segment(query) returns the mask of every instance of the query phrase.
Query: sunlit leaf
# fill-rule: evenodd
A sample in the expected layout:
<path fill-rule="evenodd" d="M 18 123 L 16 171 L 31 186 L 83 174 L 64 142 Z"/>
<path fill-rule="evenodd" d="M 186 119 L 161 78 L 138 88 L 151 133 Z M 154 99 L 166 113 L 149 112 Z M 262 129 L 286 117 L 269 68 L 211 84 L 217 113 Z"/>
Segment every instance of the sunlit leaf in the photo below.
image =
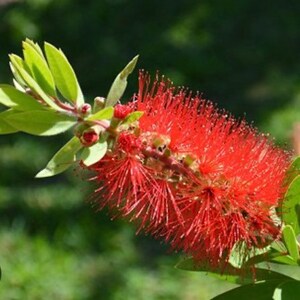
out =
<path fill-rule="evenodd" d="M 55 84 L 54 83 L 53 77 L 50 71 L 46 61 L 40 54 L 33 45 L 26 42 L 23 42 L 23 52 L 26 65 L 27 65 L 31 72 L 32 77 L 34 78 L 39 85 L 45 92 L 47 94 L 54 97 L 56 96 Z"/>
<path fill-rule="evenodd" d="M 90 147 L 86 148 L 82 151 L 81 158 L 83 162 L 86 166 L 88 166 L 92 165 L 102 159 L 106 153 L 107 149 L 107 142 L 105 141 L 101 142 L 99 142 L 94 145 Z"/>
<path fill-rule="evenodd" d="M 69 129 L 76 124 L 76 119 L 67 115 L 59 113 L 52 111 L 48 111 L 37 110 L 33 111 L 22 112 L 8 116 L 5 120 L 12 126 L 19 130 L 30 134 L 37 135 L 45 136 L 54 135 L 64 132 Z"/>
<path fill-rule="evenodd" d="M 300 234 L 300 224 L 299 226 L 300 218 L 300 175 L 297 175 L 293 180 L 289 186 L 283 201 L 281 215 L 282 215 L 282 219 L 286 225 L 291 225 L 294 231 L 296 236 Z"/>
<path fill-rule="evenodd" d="M 29 95 L 18 90 L 10 85 L 0 84 L 0 103 L 8 107 L 10 107 L 16 110 L 24 111 L 29 110 L 43 109 L 44 107 L 35 99 Z"/>
<path fill-rule="evenodd" d="M 38 173 L 35 177 L 39 178 L 46 177 L 50 177 L 58 174 L 61 173 L 67 169 L 73 164 L 76 159 L 76 154 L 82 147 L 81 143 L 77 137 L 74 137 L 66 143 L 52 158 L 48 163 L 46 167 Z"/>
<path fill-rule="evenodd" d="M 16 88 L 22 91 L 25 91 L 25 87 L 27 86 L 25 82 L 19 74 L 15 69 L 12 63 L 13 62 L 9 62 L 9 65 L 14 77 L 14 84 Z M 17 87 L 16 84 L 16 83 L 18 83 Z"/>
<path fill-rule="evenodd" d="M 12 114 L 16 113 L 16 111 L 9 109 L 11 110 L 7 110 L 0 113 L 0 134 L 9 134 L 13 133 L 18 132 L 18 130 L 11 126 L 5 119 L 7 117 Z"/>
<path fill-rule="evenodd" d="M 144 113 L 143 111 L 135 111 L 133 112 L 126 116 L 126 118 L 122 121 L 121 125 L 130 124 L 140 119 Z"/>
<path fill-rule="evenodd" d="M 84 103 L 84 101 L 82 93 L 74 71 L 72 67 L 63 52 L 52 45 L 48 43 L 45 43 L 45 51 L 49 66 L 51 71 L 54 78 L 55 83 L 59 91 L 64 98 L 75 104 L 80 105 Z"/>
<path fill-rule="evenodd" d="M 28 44 L 36 50 L 42 58 L 45 58 L 43 53 L 42 50 L 38 44 L 27 38 L 26 37 L 25 42 Z"/>
<path fill-rule="evenodd" d="M 287 248 L 288 252 L 293 259 L 297 262 L 299 258 L 299 252 L 297 240 L 293 229 L 290 225 L 285 225 L 282 232 L 284 242 Z"/>
<path fill-rule="evenodd" d="M 138 59 L 138 55 L 137 55 L 130 61 L 122 71 L 118 74 L 113 83 L 106 98 L 106 102 L 105 105 L 106 107 L 110 106 L 114 106 L 122 96 L 127 86 L 127 77 L 131 74 L 135 67 Z"/>
<path fill-rule="evenodd" d="M 18 67 L 23 69 L 27 71 L 29 71 L 27 66 L 26 65 L 26 64 L 23 59 L 19 56 L 14 54 L 10 54 L 9 57 L 11 62 L 13 66 L 18 66 Z"/>
<path fill-rule="evenodd" d="M 24 93 L 26 92 L 26 90 L 17 80 L 13 78 L 13 83 L 15 88 L 20 91 Z"/>
<path fill-rule="evenodd" d="M 107 107 L 88 117 L 87 120 L 91 121 L 94 120 L 99 120 L 108 119 L 108 120 L 112 118 L 113 117 L 114 109 L 113 107 Z"/>
<path fill-rule="evenodd" d="M 57 105 L 55 103 L 43 90 L 38 84 L 23 67 L 22 67 L 15 61 L 15 57 L 11 54 L 10 58 L 14 68 L 18 74 L 23 80 L 29 88 L 33 90 L 36 94 L 40 96 L 42 100 L 48 104 L 49 106 L 58 111 L 62 111 L 62 109 Z"/>
<path fill-rule="evenodd" d="M 192 258 L 188 258 L 181 261 L 175 266 L 178 269 L 189 271 L 203 272 L 209 276 L 237 284 L 243 284 L 243 285 L 256 282 L 258 281 L 279 279 L 284 280 L 290 279 L 292 278 L 280 273 L 265 269 L 256 268 L 254 273 L 253 269 L 249 268 L 238 269 L 238 268 L 233 267 L 229 262 L 223 270 L 219 269 L 212 269 L 209 265 L 199 264 L 195 263 Z"/>

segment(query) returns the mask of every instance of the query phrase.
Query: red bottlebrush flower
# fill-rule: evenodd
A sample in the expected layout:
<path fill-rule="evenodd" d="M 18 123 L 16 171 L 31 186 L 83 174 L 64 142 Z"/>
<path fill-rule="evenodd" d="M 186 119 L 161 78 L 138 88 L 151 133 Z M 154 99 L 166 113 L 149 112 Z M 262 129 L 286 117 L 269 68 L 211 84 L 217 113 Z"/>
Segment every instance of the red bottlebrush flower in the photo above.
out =
<path fill-rule="evenodd" d="M 114 108 L 114 117 L 116 118 L 123 119 L 129 114 L 133 111 L 133 109 L 132 105 L 128 104 L 127 105 L 117 104 Z"/>
<path fill-rule="evenodd" d="M 101 208 L 106 205 L 113 209 L 117 209 L 122 216 L 128 216 L 139 223 L 140 227 L 155 236 L 162 238 L 176 250 L 182 250 L 199 261 L 206 261 L 215 266 L 226 263 L 233 248 L 243 244 L 249 252 L 255 247 L 263 247 L 279 235 L 280 229 L 272 218 L 272 210 L 279 205 L 285 189 L 283 182 L 286 170 L 289 164 L 290 155 L 277 147 L 265 136 L 259 133 L 244 121 L 238 121 L 198 95 L 194 97 L 182 90 L 177 91 L 169 82 L 156 80 L 151 88 L 148 74 L 141 73 L 139 91 L 134 102 L 136 110 L 145 112 L 135 128 L 123 129 L 117 135 L 115 142 L 104 159 L 90 168 L 96 172 L 94 179 L 99 181 L 100 187 L 96 192 Z M 245 259 L 249 253 L 244 249 L 240 256 Z"/>
<path fill-rule="evenodd" d="M 141 140 L 131 133 L 125 132 L 121 132 L 117 138 L 114 152 L 105 156 L 102 160 L 90 167 L 97 175 L 91 179 L 99 182 L 100 186 L 96 191 L 97 196 L 96 201 L 98 204 L 99 193 L 103 198 L 99 205 L 100 209 L 107 206 L 115 211 L 117 209 L 122 216 L 129 216 L 132 221 L 136 221 L 139 225 L 140 229 L 144 228 L 149 231 L 156 229 L 160 226 L 177 226 L 183 222 L 182 217 L 178 222 L 174 222 L 174 218 L 180 219 L 180 212 L 177 207 L 171 186 L 163 180 L 157 180 L 157 170 L 146 166 L 143 160 L 147 159 L 143 153 Z"/>
<path fill-rule="evenodd" d="M 118 144 L 118 148 L 126 153 L 132 153 L 132 152 L 140 149 L 141 147 L 141 143 L 139 139 L 133 134 L 128 132 L 121 132 L 118 137 L 118 141 L 117 139 Z"/>

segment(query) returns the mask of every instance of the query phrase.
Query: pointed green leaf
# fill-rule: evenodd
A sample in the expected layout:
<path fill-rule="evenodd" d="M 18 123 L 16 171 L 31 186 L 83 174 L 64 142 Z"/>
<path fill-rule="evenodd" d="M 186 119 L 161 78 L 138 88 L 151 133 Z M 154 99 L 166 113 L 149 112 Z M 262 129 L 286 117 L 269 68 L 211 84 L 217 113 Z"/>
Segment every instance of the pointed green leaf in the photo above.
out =
<path fill-rule="evenodd" d="M 270 244 L 270 248 L 276 250 L 276 251 L 284 253 L 288 251 L 287 250 L 284 243 L 282 241 L 276 240 L 278 241 L 275 241 Z"/>
<path fill-rule="evenodd" d="M 78 106 L 84 103 L 83 96 L 78 82 L 74 71 L 72 67 L 63 52 L 52 45 L 48 43 L 45 43 L 45 51 L 49 66 L 55 81 L 57 87 L 62 96 L 69 101 L 78 105 Z"/>
<path fill-rule="evenodd" d="M 252 257 L 245 262 L 242 267 L 249 267 L 257 264 L 262 262 L 271 261 L 271 260 L 280 256 L 283 256 L 284 254 L 273 249 L 268 250 L 270 251 L 260 254 L 256 255 Z"/>
<path fill-rule="evenodd" d="M 12 63 L 13 62 L 9 62 L 9 65 L 14 77 L 14 83 L 16 87 L 17 88 L 19 89 L 16 85 L 15 82 L 17 82 L 19 87 L 23 88 L 20 90 L 24 90 L 25 92 L 25 87 L 27 86 L 26 84 L 19 74 L 15 69 Z"/>
<path fill-rule="evenodd" d="M 21 85 L 19 83 L 16 79 L 13 79 L 13 83 L 15 88 L 20 91 L 24 93 L 26 93 L 26 92 L 25 88 Z"/>
<path fill-rule="evenodd" d="M 281 215 L 282 215 L 282 219 L 286 225 L 291 225 L 295 232 L 296 236 L 300 234 L 300 223 L 299 225 L 300 219 L 300 175 L 299 175 L 294 178 L 287 191 L 283 201 Z"/>
<path fill-rule="evenodd" d="M 299 249 L 297 241 L 294 230 L 293 229 L 290 225 L 285 225 L 282 232 L 284 242 L 291 257 L 297 262 L 299 258 Z"/>
<path fill-rule="evenodd" d="M 0 103 L 8 107 L 12 107 L 16 110 L 24 111 L 31 110 L 43 109 L 45 107 L 42 105 L 35 99 L 29 95 L 18 90 L 10 85 L 0 84 Z"/>
<path fill-rule="evenodd" d="M 143 111 L 135 111 L 133 112 L 126 116 L 126 117 L 122 122 L 121 124 L 123 125 L 130 124 L 140 119 L 144 113 Z"/>
<path fill-rule="evenodd" d="M 131 74 L 135 67 L 138 59 L 138 55 L 137 55 L 130 61 L 122 71 L 118 74 L 113 83 L 106 98 L 106 102 L 105 105 L 106 107 L 113 106 L 117 103 L 122 96 L 127 86 L 127 77 Z"/>
<path fill-rule="evenodd" d="M 38 84 L 29 74 L 29 73 L 16 62 L 13 56 L 10 56 L 10 58 L 14 68 L 18 74 L 23 80 L 29 88 L 33 90 L 36 94 L 40 96 L 42 100 L 48 104 L 49 106 L 58 111 L 62 111 L 62 110 L 43 90 Z"/>
<path fill-rule="evenodd" d="M 31 44 L 24 42 L 23 43 L 23 52 L 26 65 L 27 65 L 31 72 L 32 77 L 34 78 L 39 85 L 44 91 L 47 94 L 51 96 L 56 97 L 56 93 L 55 86 L 53 78 L 46 61 L 35 48 Z"/>
<path fill-rule="evenodd" d="M 76 119 L 70 116 L 52 111 L 35 110 L 35 111 L 22 112 L 14 114 L 4 119 L 12 126 L 19 130 L 30 134 L 43 136 L 47 136 L 54 135 L 64 132 L 69 129 L 76 124 Z"/>
<path fill-rule="evenodd" d="M 109 120 L 113 117 L 114 109 L 113 107 L 107 107 L 88 117 L 87 120 L 91 121 L 94 120 L 101 120 L 105 119 Z"/>
<path fill-rule="evenodd" d="M 273 299 L 273 295 L 276 288 L 278 286 L 284 281 L 280 280 L 271 280 L 269 281 L 261 282 L 254 284 L 243 285 L 243 286 L 230 290 L 211 299 L 212 300 L 271 300 Z"/>
<path fill-rule="evenodd" d="M 75 162 L 76 158 L 76 154 L 82 147 L 80 140 L 76 137 L 74 137 L 66 143 L 52 158 L 48 163 L 46 167 L 38 173 L 35 177 L 37 178 L 50 177 L 58 174 L 61 173 L 67 169 Z"/>
<path fill-rule="evenodd" d="M 175 266 L 178 269 L 189 271 L 203 272 L 209 276 L 230 282 L 237 284 L 241 284 L 243 285 L 260 281 L 265 280 L 272 280 L 277 279 L 286 280 L 292 278 L 280 273 L 265 269 L 257 268 L 255 270 L 255 276 L 251 268 L 246 268 L 240 269 L 233 267 L 229 262 L 224 269 L 212 269 L 209 265 L 201 264 L 196 264 L 192 258 L 188 258 L 181 261 Z"/>
<path fill-rule="evenodd" d="M 13 66 L 18 66 L 18 67 L 23 69 L 27 71 L 28 71 L 28 69 L 23 59 L 20 57 L 14 54 L 11 54 L 9 55 L 10 61 L 11 62 Z M 15 71 L 17 71 L 16 69 Z"/>
<path fill-rule="evenodd" d="M 270 249 L 268 252 L 258 255 L 252 257 L 242 266 L 245 267 L 249 267 L 262 262 L 271 262 L 279 264 L 290 265 L 298 265 L 296 261 L 289 255 L 287 254 L 287 250 L 285 251 L 280 251 L 280 252 L 274 249 Z"/>
<path fill-rule="evenodd" d="M 13 133 L 18 132 L 18 130 L 11 126 L 5 119 L 7 117 L 12 114 L 16 113 L 16 111 L 9 109 L 11 110 L 7 110 L 0 113 L 0 134 L 9 134 Z"/>
<path fill-rule="evenodd" d="M 28 44 L 36 50 L 42 58 L 45 58 L 43 53 L 42 50 L 38 44 L 39 43 L 35 43 L 31 40 L 27 38 L 26 37 L 25 42 Z"/>
<path fill-rule="evenodd" d="M 83 162 L 86 166 L 89 166 L 94 164 L 103 158 L 106 153 L 107 149 L 107 143 L 105 140 L 104 142 L 100 142 L 90 147 L 84 149 L 81 155 L 81 158 Z"/>
<path fill-rule="evenodd" d="M 274 292 L 272 300 L 297 300 L 299 299 L 300 291 L 300 281 L 295 280 L 291 280 L 289 281 L 283 282 L 283 283 L 277 286 Z"/>
<path fill-rule="evenodd" d="M 285 255 L 283 256 L 279 256 L 272 259 L 271 262 L 279 264 L 286 265 L 296 266 L 299 264 L 289 255 Z"/>

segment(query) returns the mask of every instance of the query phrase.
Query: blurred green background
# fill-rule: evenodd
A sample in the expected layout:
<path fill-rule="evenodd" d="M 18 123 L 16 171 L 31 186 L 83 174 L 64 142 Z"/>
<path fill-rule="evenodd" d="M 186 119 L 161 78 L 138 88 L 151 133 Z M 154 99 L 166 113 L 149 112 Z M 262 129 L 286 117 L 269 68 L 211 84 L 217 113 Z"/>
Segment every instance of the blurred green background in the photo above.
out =
<path fill-rule="evenodd" d="M 203 92 L 203 96 L 216 102 L 239 117 L 244 117 L 260 129 L 271 133 L 282 146 L 289 148 L 293 123 L 300 120 L 300 1 L 217 0 L 154 0 L 150 1 L 132 0 L 30 0 L 26 1 L 0 0 L 0 83 L 11 83 L 7 53 L 21 54 L 21 41 L 26 37 L 42 42 L 46 40 L 62 48 L 73 65 L 87 99 L 92 99 L 96 96 L 105 96 L 114 77 L 137 52 L 141 55 L 138 67 L 148 70 L 153 74 L 158 70 L 179 85 Z M 235 286 L 216 281 L 201 274 L 173 270 L 173 266 L 181 255 L 168 253 L 168 247 L 148 237 L 135 236 L 134 226 L 119 220 L 111 221 L 106 212 L 95 213 L 87 201 L 93 190 L 74 170 L 53 179 L 32 179 L 57 149 L 67 140 L 67 136 L 44 138 L 28 137 L 24 133 L 11 136 L 2 136 L 0 142 L 0 263 L 3 273 L 0 289 L 0 299 L 60 300 L 79 299 L 93 300 L 98 299 L 116 300 L 127 299 L 156 300 L 171 299 L 204 300 Z M 124 102 L 137 90 L 137 71 L 131 76 Z"/>

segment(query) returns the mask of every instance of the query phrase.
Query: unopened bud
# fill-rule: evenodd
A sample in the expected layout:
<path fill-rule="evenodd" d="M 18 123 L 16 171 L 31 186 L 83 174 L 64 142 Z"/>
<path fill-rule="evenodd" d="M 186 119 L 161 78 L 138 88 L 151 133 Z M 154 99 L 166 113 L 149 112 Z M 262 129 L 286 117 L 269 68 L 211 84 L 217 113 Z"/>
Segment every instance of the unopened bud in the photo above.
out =
<path fill-rule="evenodd" d="M 88 116 L 91 112 L 91 105 L 87 103 L 85 103 L 78 108 L 78 113 L 83 117 L 84 117 Z"/>
<path fill-rule="evenodd" d="M 96 97 L 94 100 L 93 113 L 95 113 L 103 109 L 105 105 L 105 98 L 103 97 Z"/>
<path fill-rule="evenodd" d="M 99 132 L 96 131 L 94 127 L 93 129 L 92 127 L 90 128 L 85 130 L 82 134 L 80 138 L 80 140 L 83 146 L 87 147 L 91 146 L 96 143 L 99 139 Z"/>
<path fill-rule="evenodd" d="M 79 122 L 81 123 L 78 123 L 74 129 L 74 135 L 79 138 L 81 137 L 83 133 L 86 129 L 90 128 L 91 127 L 87 124 L 83 122 Z"/>

